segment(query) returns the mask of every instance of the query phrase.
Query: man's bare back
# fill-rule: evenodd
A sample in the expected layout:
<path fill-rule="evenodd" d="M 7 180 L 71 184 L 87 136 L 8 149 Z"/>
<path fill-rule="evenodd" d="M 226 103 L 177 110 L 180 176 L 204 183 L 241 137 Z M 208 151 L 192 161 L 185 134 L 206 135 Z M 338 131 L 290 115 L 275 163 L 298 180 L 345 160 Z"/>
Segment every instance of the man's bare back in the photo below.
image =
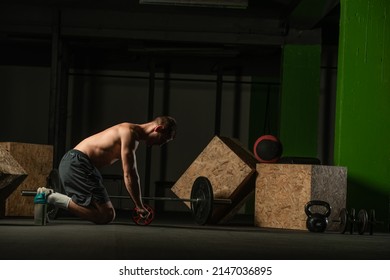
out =
<path fill-rule="evenodd" d="M 74 148 L 86 154 L 97 168 L 100 168 L 104 166 L 110 165 L 117 161 L 121 159 L 121 150 L 122 144 L 126 144 L 131 151 L 135 151 L 138 145 L 138 139 L 136 131 L 136 125 L 129 123 L 121 123 L 89 137 L 85 139 Z"/>

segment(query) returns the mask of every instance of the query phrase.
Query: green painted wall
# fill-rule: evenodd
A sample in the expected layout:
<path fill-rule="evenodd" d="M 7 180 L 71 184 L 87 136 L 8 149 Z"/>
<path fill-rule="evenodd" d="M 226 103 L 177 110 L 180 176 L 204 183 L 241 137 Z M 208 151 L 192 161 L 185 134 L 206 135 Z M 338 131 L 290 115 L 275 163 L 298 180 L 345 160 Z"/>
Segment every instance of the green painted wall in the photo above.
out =
<path fill-rule="evenodd" d="M 280 122 L 280 139 L 283 145 L 283 156 L 317 157 L 319 100 L 320 90 L 320 77 L 321 45 L 285 45 L 283 50 L 282 73 L 281 109 Z"/>
<path fill-rule="evenodd" d="M 379 208 L 382 212 L 382 216 L 386 218 L 388 214 L 390 187 L 390 0 L 341 0 L 341 6 L 337 96 L 335 134 L 335 148 L 334 155 L 335 165 L 348 166 L 348 207 L 363 208 Z"/>

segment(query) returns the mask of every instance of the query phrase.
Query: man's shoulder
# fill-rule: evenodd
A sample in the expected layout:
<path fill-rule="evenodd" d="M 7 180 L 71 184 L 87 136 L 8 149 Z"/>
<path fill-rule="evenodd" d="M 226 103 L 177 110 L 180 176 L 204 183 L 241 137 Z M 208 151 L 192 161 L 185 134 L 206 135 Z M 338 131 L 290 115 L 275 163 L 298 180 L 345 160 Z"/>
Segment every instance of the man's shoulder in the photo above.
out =
<path fill-rule="evenodd" d="M 137 125 L 132 123 L 127 122 L 123 122 L 123 123 L 118 124 L 115 126 L 118 130 L 119 134 L 131 135 L 136 134 L 136 129 Z"/>
<path fill-rule="evenodd" d="M 127 128 L 132 128 L 136 125 L 135 124 L 128 122 L 124 122 L 120 123 L 114 126 L 120 127 Z"/>

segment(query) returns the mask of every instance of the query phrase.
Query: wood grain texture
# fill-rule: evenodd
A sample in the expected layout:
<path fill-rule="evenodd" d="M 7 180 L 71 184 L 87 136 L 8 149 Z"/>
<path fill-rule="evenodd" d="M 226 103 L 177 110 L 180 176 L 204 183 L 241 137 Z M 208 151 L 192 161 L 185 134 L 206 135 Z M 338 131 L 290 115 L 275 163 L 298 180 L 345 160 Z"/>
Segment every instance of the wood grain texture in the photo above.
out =
<path fill-rule="evenodd" d="M 233 139 L 215 136 L 204 149 L 177 181 L 172 188 L 172 192 L 180 198 L 189 198 L 193 184 L 196 178 L 200 176 L 206 176 L 210 181 L 213 189 L 214 199 L 222 198 L 232 200 L 232 205 L 215 206 L 214 209 L 211 223 L 223 222 L 225 217 L 230 217 L 239 210 L 237 205 L 242 204 L 250 192 L 254 191 L 254 185 L 248 188 L 247 184 L 252 176 L 255 172 L 256 161 L 253 155 Z M 190 207 L 189 203 L 185 204 Z"/>
<path fill-rule="evenodd" d="M 339 209 L 346 206 L 347 173 L 346 168 L 333 166 L 311 165 L 281 164 L 258 164 L 257 169 L 258 175 L 256 180 L 255 203 L 255 225 L 261 227 L 291 229 L 306 230 L 306 215 L 304 211 L 304 207 L 307 202 L 314 199 L 327 201 L 331 206 L 333 210 L 330 218 L 329 229 L 335 229 L 335 225 L 330 221 L 338 215 Z"/>
<path fill-rule="evenodd" d="M 27 178 L 12 192 L 6 200 L 4 214 L 6 216 L 24 216 L 28 217 L 33 216 L 33 197 L 29 197 L 21 196 L 21 190 L 35 190 L 39 187 L 46 186 L 47 178 L 50 172 L 53 168 L 53 147 L 49 145 L 44 145 L 24 143 L 8 142 L 0 142 L 0 148 L 6 149 L 12 156 L 28 174 Z"/>

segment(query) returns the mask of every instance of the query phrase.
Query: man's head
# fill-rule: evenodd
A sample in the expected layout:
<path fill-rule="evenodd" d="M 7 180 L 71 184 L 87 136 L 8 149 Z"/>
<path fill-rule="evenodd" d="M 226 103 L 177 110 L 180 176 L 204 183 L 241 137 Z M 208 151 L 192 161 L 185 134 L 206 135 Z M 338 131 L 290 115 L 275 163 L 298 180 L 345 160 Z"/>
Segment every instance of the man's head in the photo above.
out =
<path fill-rule="evenodd" d="M 152 121 L 155 125 L 150 142 L 149 144 L 154 145 L 162 145 L 172 140 L 176 137 L 177 128 L 177 124 L 175 119 L 169 116 L 161 116 L 157 117 Z"/>

